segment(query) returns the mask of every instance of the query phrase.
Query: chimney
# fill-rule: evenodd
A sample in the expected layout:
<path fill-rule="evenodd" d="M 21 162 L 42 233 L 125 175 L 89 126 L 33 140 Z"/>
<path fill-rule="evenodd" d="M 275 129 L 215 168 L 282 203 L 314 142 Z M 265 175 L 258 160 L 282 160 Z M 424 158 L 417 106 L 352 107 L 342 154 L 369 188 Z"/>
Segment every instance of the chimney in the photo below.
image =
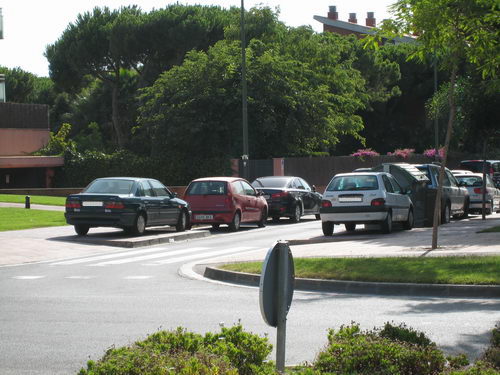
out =
<path fill-rule="evenodd" d="M 338 12 L 336 10 L 336 6 L 329 6 L 328 18 L 334 20 L 338 20 Z"/>
<path fill-rule="evenodd" d="M 348 22 L 356 24 L 357 23 L 356 14 L 357 13 L 349 13 L 349 17 Z"/>
<path fill-rule="evenodd" d="M 375 27 L 376 25 L 376 19 L 374 17 L 374 12 L 367 12 L 366 25 L 366 26 L 371 27 Z"/>

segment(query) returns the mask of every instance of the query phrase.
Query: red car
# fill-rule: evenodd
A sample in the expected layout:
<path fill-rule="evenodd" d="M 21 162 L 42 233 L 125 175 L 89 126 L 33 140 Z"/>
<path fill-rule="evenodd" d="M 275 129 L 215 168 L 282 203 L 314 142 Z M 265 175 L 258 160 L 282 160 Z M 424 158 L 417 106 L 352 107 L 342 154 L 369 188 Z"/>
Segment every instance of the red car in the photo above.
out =
<path fill-rule="evenodd" d="M 267 203 L 263 196 L 252 187 L 249 182 L 244 179 L 236 177 L 208 177 L 194 180 L 190 183 L 186 190 L 184 198 L 190 205 L 192 212 L 191 224 L 211 224 L 214 229 L 218 228 L 222 224 L 228 225 L 231 231 L 238 231 L 241 223 L 255 223 L 260 227 L 264 227 L 266 224 L 268 209 Z"/>

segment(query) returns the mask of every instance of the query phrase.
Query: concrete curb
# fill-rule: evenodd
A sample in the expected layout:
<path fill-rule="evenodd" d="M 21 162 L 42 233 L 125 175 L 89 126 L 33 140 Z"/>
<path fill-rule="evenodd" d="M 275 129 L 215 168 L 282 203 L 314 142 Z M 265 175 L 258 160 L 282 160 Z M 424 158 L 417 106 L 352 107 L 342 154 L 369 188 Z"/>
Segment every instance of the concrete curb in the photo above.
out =
<path fill-rule="evenodd" d="M 327 292 L 354 294 L 365 294 L 398 296 L 451 297 L 484 298 L 500 298 L 500 285 L 476 285 L 426 284 L 404 283 L 365 282 L 310 279 L 295 278 L 295 289 L 304 291 Z M 204 277 L 220 281 L 249 286 L 259 286 L 260 279 L 260 275 L 223 270 L 214 267 L 206 266 L 203 272 Z"/>

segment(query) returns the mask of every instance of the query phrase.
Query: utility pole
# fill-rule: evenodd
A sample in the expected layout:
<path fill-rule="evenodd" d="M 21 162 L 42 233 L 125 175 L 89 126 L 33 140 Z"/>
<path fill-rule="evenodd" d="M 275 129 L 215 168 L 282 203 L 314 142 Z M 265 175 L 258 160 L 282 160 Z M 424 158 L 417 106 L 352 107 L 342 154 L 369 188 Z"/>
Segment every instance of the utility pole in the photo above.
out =
<path fill-rule="evenodd" d="M 247 101 L 247 92 L 246 69 L 246 46 L 245 23 L 245 15 L 244 0 L 241 0 L 241 20 L 240 25 L 242 60 L 242 108 L 243 146 L 243 153 L 242 157 L 243 165 L 243 178 L 249 178 L 248 173 L 249 154 L 248 135 L 248 124 Z"/>

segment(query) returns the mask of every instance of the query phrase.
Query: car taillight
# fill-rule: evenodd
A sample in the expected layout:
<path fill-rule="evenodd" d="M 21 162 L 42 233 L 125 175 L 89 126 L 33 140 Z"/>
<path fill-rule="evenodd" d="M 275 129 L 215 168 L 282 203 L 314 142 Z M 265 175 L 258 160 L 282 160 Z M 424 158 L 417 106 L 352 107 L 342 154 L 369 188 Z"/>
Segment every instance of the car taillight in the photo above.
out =
<path fill-rule="evenodd" d="M 104 207 L 104 208 L 109 209 L 123 209 L 125 207 L 123 203 L 121 202 L 105 202 Z"/>
<path fill-rule="evenodd" d="M 274 199 L 284 198 L 285 197 L 289 195 L 289 193 L 287 192 L 279 192 L 277 193 L 271 194 L 271 198 Z"/>
<path fill-rule="evenodd" d="M 66 208 L 81 208 L 81 206 L 80 202 L 74 201 L 67 201 L 65 205 Z"/>
<path fill-rule="evenodd" d="M 326 208 L 332 207 L 332 205 L 331 201 L 327 200 L 322 200 L 321 205 L 321 207 Z"/>
<path fill-rule="evenodd" d="M 385 199 L 381 198 L 376 198 L 378 199 L 373 199 L 371 202 L 371 206 L 381 206 L 385 205 Z"/>
<path fill-rule="evenodd" d="M 477 194 L 483 194 L 483 189 L 478 187 L 476 188 L 474 188 L 474 193 Z"/>

